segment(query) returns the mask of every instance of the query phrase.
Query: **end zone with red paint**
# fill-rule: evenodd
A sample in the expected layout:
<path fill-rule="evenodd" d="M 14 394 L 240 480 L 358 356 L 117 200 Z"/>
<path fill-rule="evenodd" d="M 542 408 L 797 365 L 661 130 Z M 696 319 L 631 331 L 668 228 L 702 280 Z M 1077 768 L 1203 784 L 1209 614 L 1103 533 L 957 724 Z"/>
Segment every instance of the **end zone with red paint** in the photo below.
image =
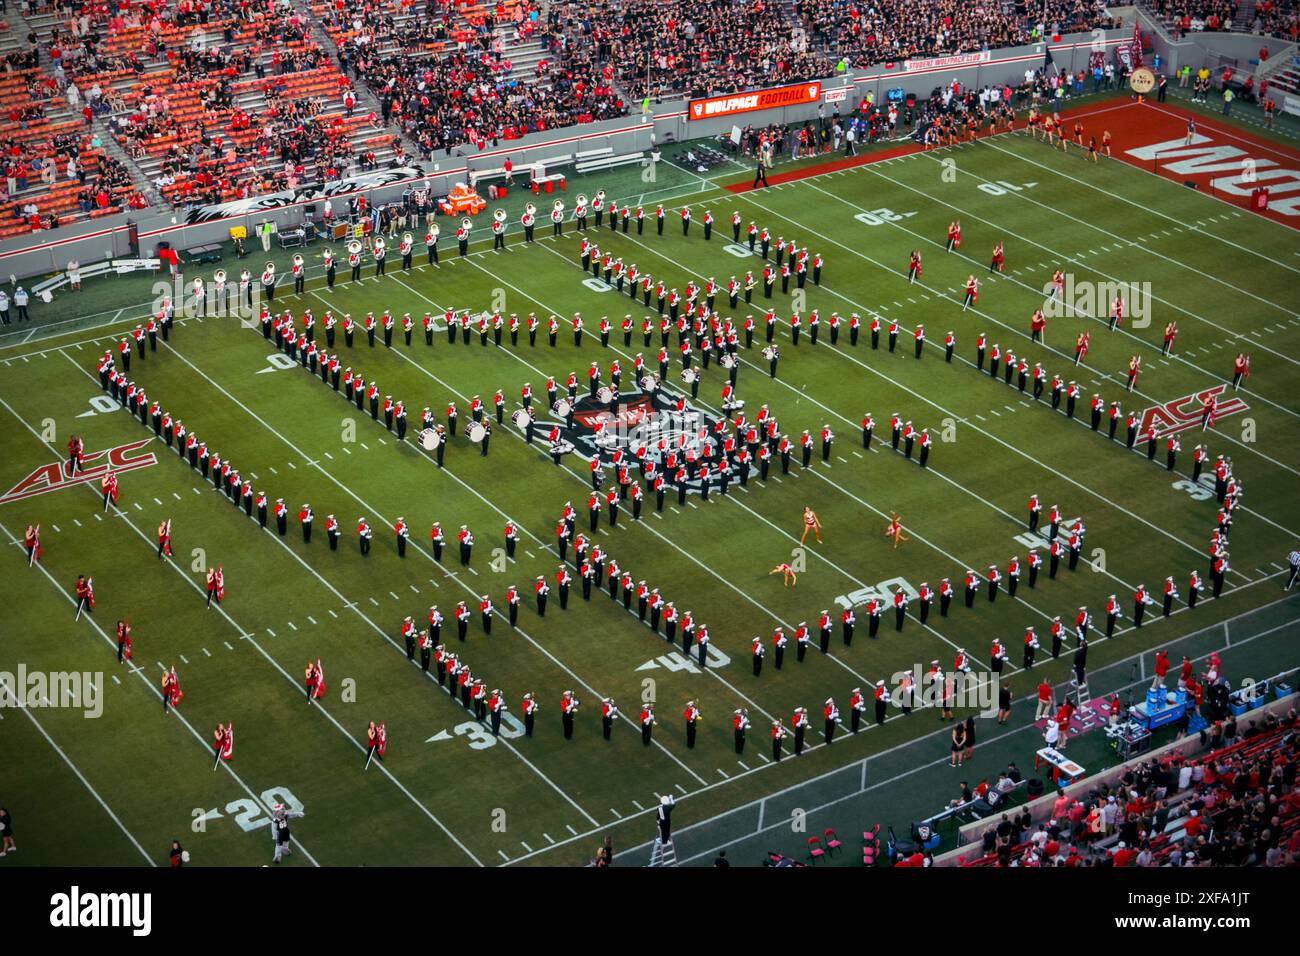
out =
<path fill-rule="evenodd" d="M 1110 124 L 1116 143 L 1115 157 L 1176 182 L 1195 182 L 1197 188 L 1251 212 L 1250 195 L 1259 185 L 1270 187 L 1269 207 L 1262 214 L 1279 223 L 1300 229 L 1300 152 L 1177 106 L 1146 102 L 1118 112 Z M 1190 146 L 1187 142 L 1189 121 L 1195 121 L 1195 131 Z"/>

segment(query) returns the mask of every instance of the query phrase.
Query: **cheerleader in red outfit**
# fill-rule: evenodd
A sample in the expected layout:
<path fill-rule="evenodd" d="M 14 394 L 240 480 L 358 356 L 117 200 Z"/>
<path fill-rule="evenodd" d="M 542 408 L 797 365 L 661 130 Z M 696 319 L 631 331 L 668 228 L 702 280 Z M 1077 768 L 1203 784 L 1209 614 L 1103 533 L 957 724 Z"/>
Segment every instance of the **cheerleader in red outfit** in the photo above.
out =
<path fill-rule="evenodd" d="M 207 576 L 207 607 L 211 607 L 214 599 L 219 606 L 224 597 L 224 576 L 222 568 L 219 564 L 217 567 L 209 570 Z"/>
<path fill-rule="evenodd" d="M 921 254 L 919 250 L 913 250 L 910 254 L 910 258 L 908 272 L 909 284 L 914 284 L 917 278 L 922 275 L 922 265 Z"/>
<path fill-rule="evenodd" d="M 168 556 L 172 556 L 171 539 L 171 519 L 166 519 L 158 526 L 158 557 Z"/>
<path fill-rule="evenodd" d="M 1110 331 L 1115 331 L 1122 323 L 1124 315 L 1125 303 L 1123 297 L 1116 297 L 1111 306 L 1110 315 L 1108 326 Z"/>
<path fill-rule="evenodd" d="M 77 608 L 74 620 L 79 619 L 84 609 L 88 614 L 93 613 L 96 604 L 93 590 L 93 579 L 83 576 L 79 576 L 75 584 L 75 595 L 77 603 Z"/>
<path fill-rule="evenodd" d="M 233 756 L 233 722 L 229 722 L 223 727 L 219 722 L 214 732 L 214 771 L 220 760 L 230 760 Z"/>
<path fill-rule="evenodd" d="M 1063 299 L 1065 280 L 1063 271 L 1058 269 L 1054 271 L 1051 283 L 1051 298 L 1058 299 Z"/>
<path fill-rule="evenodd" d="M 1000 240 L 995 246 L 992 255 L 989 271 L 1001 273 L 1004 271 L 1004 248 L 1003 244 Z"/>
<path fill-rule="evenodd" d="M 103 499 L 104 511 L 107 512 L 110 499 L 115 506 L 118 502 L 118 478 L 114 472 L 110 471 L 101 479 L 101 488 L 103 495 Z"/>
<path fill-rule="evenodd" d="M 305 685 L 308 704 L 315 699 L 319 699 L 324 696 L 326 689 L 322 666 L 319 657 L 315 663 L 309 662 L 305 671 Z"/>
<path fill-rule="evenodd" d="M 130 625 L 123 620 L 117 622 L 116 632 L 118 652 L 118 662 L 123 663 L 131 660 L 132 656 L 132 642 Z"/>
<path fill-rule="evenodd" d="M 40 528 L 39 524 L 29 524 L 25 530 L 24 539 L 24 547 L 27 551 L 30 567 L 40 560 L 43 552 L 39 536 Z"/>
<path fill-rule="evenodd" d="M 978 282 L 972 274 L 965 283 L 965 293 L 964 298 L 963 311 L 975 304 L 978 294 Z"/>
<path fill-rule="evenodd" d="M 174 666 L 164 674 L 162 680 L 162 687 L 163 709 L 165 714 L 171 708 L 177 707 L 183 698 L 184 694 L 179 685 L 179 679 Z"/>
<path fill-rule="evenodd" d="M 946 251 L 953 252 L 959 249 L 961 241 L 961 226 L 959 221 L 953 221 L 948 227 Z"/>
<path fill-rule="evenodd" d="M 787 587 L 797 583 L 797 576 L 793 569 L 789 563 L 780 563 L 768 573 L 771 574 L 782 574 L 784 586 Z"/>
<path fill-rule="evenodd" d="M 1243 380 L 1249 377 L 1250 371 L 1250 357 L 1244 353 L 1239 353 L 1234 362 L 1232 385 L 1234 391 L 1238 390 Z"/>

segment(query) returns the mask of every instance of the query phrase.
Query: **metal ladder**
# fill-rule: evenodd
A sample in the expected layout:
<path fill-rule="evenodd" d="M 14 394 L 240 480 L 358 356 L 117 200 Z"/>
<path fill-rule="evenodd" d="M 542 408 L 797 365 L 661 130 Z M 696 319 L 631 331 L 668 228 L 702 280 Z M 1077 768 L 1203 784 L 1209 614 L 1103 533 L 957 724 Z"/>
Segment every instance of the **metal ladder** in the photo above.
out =
<path fill-rule="evenodd" d="M 1087 682 L 1075 686 L 1075 693 L 1078 711 L 1084 711 L 1088 706 L 1091 700 Z"/>
<path fill-rule="evenodd" d="M 657 836 L 653 846 L 650 861 L 648 866 L 653 867 L 678 866 L 674 843 L 663 844 L 661 839 Z"/>

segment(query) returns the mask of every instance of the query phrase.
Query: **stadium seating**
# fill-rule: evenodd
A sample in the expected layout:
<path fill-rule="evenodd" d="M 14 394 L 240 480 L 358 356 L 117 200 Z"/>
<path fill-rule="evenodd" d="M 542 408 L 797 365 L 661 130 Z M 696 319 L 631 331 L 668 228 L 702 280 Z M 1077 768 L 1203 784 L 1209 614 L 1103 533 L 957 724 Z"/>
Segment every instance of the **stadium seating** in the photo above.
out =
<path fill-rule="evenodd" d="M 425 15 L 418 15 L 399 0 L 371 0 L 363 5 L 368 16 L 349 23 L 340 9 L 321 9 L 327 31 L 339 43 L 341 58 L 356 77 L 364 81 L 381 101 L 382 115 L 416 143 L 425 159 L 441 149 L 449 155 L 460 146 L 479 150 L 535 132 L 618 116 L 627 113 L 622 97 L 593 66 L 588 48 L 569 49 L 552 41 L 534 4 L 525 0 L 488 4 L 451 5 L 434 0 Z"/>
<path fill-rule="evenodd" d="M 269 12 L 218 2 L 203 9 L 187 4 L 160 5 L 152 16 L 137 7 L 111 17 L 103 9 L 66 23 L 50 12 L 29 17 L 29 24 L 63 77 L 77 87 L 88 111 L 106 122 L 113 136 L 166 201 L 176 204 L 222 201 L 329 179 L 403 158 L 392 134 L 383 132 L 377 119 L 347 95 L 349 82 L 313 35 L 310 15 L 286 5 Z"/>
<path fill-rule="evenodd" d="M 0 112 L 6 120 L 0 141 L 5 178 L 0 188 L 0 239 L 39 230 L 59 228 L 78 220 L 112 214 L 138 198 L 128 171 L 121 164 L 107 159 L 94 134 L 61 93 L 54 77 L 40 67 L 38 51 L 16 35 L 10 23 L 0 30 L 0 56 L 8 68 L 0 76 Z"/>
<path fill-rule="evenodd" d="M 961 867 L 1063 865 L 1214 865 L 1264 865 L 1270 852 L 1284 848 L 1293 855 L 1300 847 L 1300 794 L 1282 783 L 1300 755 L 1297 733 L 1300 720 L 1293 712 L 1278 720 L 1266 720 L 1232 743 L 1195 756 L 1167 758 L 1157 769 L 1149 762 L 1132 766 L 1133 784 L 1117 786 L 1114 793 L 1124 803 L 1119 812 L 1122 823 L 1109 833 L 1088 827 L 1088 815 L 1106 802 L 1107 794 L 1098 791 L 1073 808 L 1070 818 L 1054 821 L 1062 827 L 1056 859 L 1044 861 L 1043 841 L 1030 838 L 1029 830 L 1022 830 L 1020 840 L 993 852 L 962 858 Z M 1146 785 L 1157 771 L 1168 776 L 1173 784 L 1164 790 Z M 1151 831 L 1157 811 L 1168 820 L 1157 834 Z M 1123 839 L 1126 825 L 1137 837 L 1126 846 Z M 1278 817 L 1277 832 L 1270 831 L 1269 818 Z M 1149 862 L 1140 862 L 1139 852 L 1149 855 Z"/>
<path fill-rule="evenodd" d="M 884 0 L 868 9 L 838 0 L 793 0 L 794 8 L 812 46 L 833 63 L 845 58 L 850 66 L 863 67 L 905 59 L 939 56 L 1038 42 L 1042 36 L 1118 25 L 1100 2 L 1074 3 L 1063 0 L 1049 0 L 1045 3 L 1020 6 L 963 3 L 956 0 Z"/>

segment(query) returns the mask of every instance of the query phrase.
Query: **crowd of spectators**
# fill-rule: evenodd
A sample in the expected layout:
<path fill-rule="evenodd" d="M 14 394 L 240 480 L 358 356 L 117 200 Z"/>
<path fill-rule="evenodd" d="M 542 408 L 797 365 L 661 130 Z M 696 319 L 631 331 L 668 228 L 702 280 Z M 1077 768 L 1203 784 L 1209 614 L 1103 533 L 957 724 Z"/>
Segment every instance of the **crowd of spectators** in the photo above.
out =
<path fill-rule="evenodd" d="M 1169 27 L 1176 38 L 1191 32 L 1214 31 L 1231 31 L 1234 25 L 1242 26 L 1238 13 L 1239 5 L 1238 0 L 1146 0 L 1146 5 Z"/>
<path fill-rule="evenodd" d="M 805 28 L 789 18 L 788 9 L 776 0 L 711 0 L 705 3 L 668 3 L 658 0 L 552 0 L 549 15 L 560 41 L 568 46 L 591 48 L 600 66 L 612 64 L 615 79 L 634 101 L 680 96 L 700 97 L 827 76 L 834 70 L 835 62 L 811 46 Z"/>
<path fill-rule="evenodd" d="M 341 11 L 337 16 L 349 34 L 340 41 L 340 64 L 373 91 L 380 101 L 382 122 L 393 124 L 415 142 L 424 158 L 468 144 L 476 149 L 536 132 L 620 116 L 628 110 L 611 83 L 613 71 L 599 69 L 588 46 L 569 43 L 543 22 L 537 8 L 524 4 L 480 14 L 472 24 L 459 20 L 454 7 L 431 0 L 423 17 L 395 17 L 381 0 L 372 0 L 362 6 L 375 12 L 349 24 Z M 544 40 L 547 54 L 529 71 L 515 70 L 506 42 Z"/>
<path fill-rule="evenodd" d="M 7 108 L 9 123 L 38 122 L 54 96 L 87 120 L 105 116 L 119 142 L 142 164 L 173 201 L 198 202 L 248 195 L 346 175 L 385 162 L 405 162 L 404 142 L 413 142 L 422 160 L 461 148 L 482 149 L 532 133 L 624 115 L 646 98 L 699 97 L 829 76 L 848 68 L 1036 42 L 1061 32 L 1116 26 L 1098 0 L 707 0 L 131 0 L 24 0 L 29 12 L 54 13 L 56 25 L 40 38 L 49 53 L 49 71 L 32 70 L 29 102 Z M 773 134 L 778 154 L 809 155 L 897 134 L 920 117 L 909 106 L 880 107 Z M 1149 0 L 1155 9 L 1182 30 L 1225 28 L 1237 16 L 1237 0 Z M 1298 0 L 1261 0 L 1254 13 L 1257 28 L 1280 34 L 1296 31 Z M 335 83 L 302 87 L 292 77 L 336 69 L 335 58 L 312 39 L 315 20 L 338 46 Z M 8 53 L 4 66 L 12 73 L 37 66 L 35 48 Z M 373 93 L 379 108 L 357 105 L 361 84 Z M 752 153 L 757 142 L 747 129 L 741 149 Z M 373 135 L 360 141 L 354 134 L 363 123 Z"/>
<path fill-rule="evenodd" d="M 98 138 L 76 132 L 62 132 L 38 137 L 0 137 L 0 172 L 4 173 L 0 186 L 0 206 L 8 208 L 13 221 L 19 221 L 32 231 L 59 228 L 65 216 L 119 210 L 125 206 L 139 208 L 142 202 L 129 169 L 123 164 L 101 152 Z M 62 182 L 77 182 L 74 206 L 55 201 L 63 196 L 54 188 Z"/>
<path fill-rule="evenodd" d="M 1048 821 L 1035 825 L 1027 808 L 1004 814 L 982 833 L 982 860 L 995 860 L 999 866 L 1103 866 L 1126 867 L 1261 866 L 1300 866 L 1300 791 L 1296 778 L 1300 752 L 1300 719 L 1294 709 L 1279 718 L 1273 715 L 1239 724 L 1234 716 L 1214 723 L 1202 734 L 1211 752 L 1203 756 L 1157 758 L 1131 765 L 1114 785 L 1102 784 L 1077 799 L 1058 793 Z"/>
<path fill-rule="evenodd" d="M 837 61 L 845 61 L 848 66 L 865 67 L 900 60 L 945 56 L 1032 43 L 1061 33 L 1119 26 L 1107 12 L 1103 0 L 1047 0 L 1043 3 L 1014 2 L 1010 0 L 822 0 L 793 0 L 794 8 L 813 45 Z"/>
<path fill-rule="evenodd" d="M 1279 37 L 1294 43 L 1300 38 L 1300 2 L 1296 0 L 1262 0 L 1255 5 L 1255 16 L 1250 28 L 1254 32 Z"/>

